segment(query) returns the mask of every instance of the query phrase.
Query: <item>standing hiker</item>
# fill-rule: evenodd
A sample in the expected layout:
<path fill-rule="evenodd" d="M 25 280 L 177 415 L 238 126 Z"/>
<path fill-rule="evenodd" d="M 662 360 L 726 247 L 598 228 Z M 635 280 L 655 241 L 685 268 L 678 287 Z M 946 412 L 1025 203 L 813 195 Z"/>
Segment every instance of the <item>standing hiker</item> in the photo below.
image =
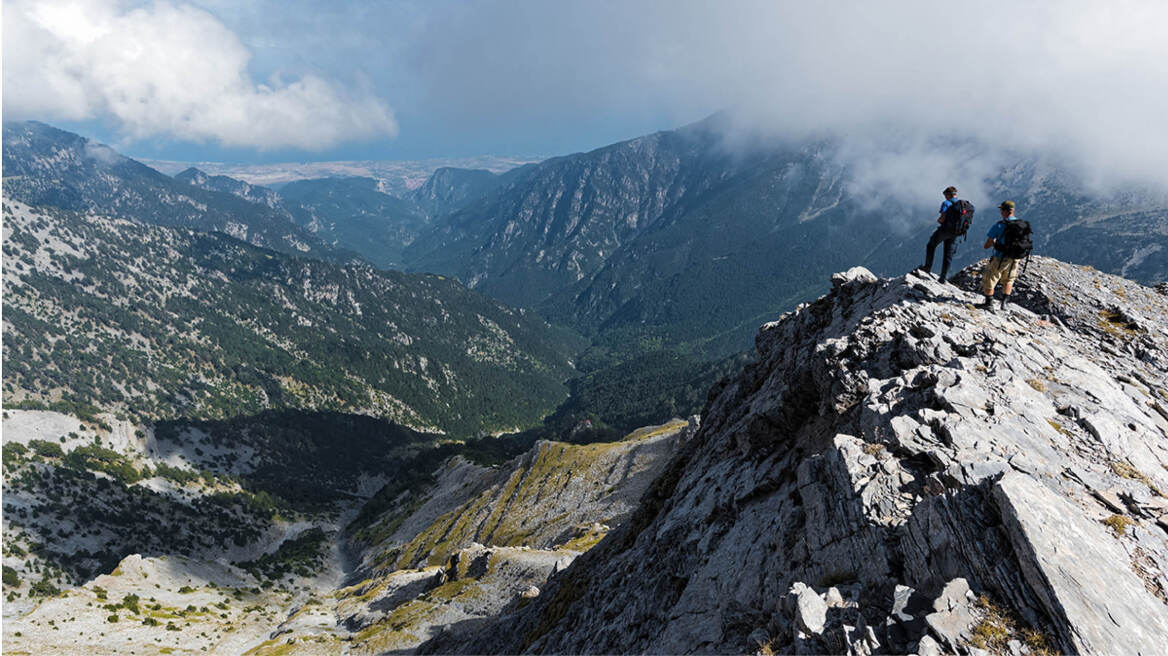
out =
<path fill-rule="evenodd" d="M 927 242 L 925 262 L 919 270 L 927 273 L 931 272 L 936 247 L 943 243 L 943 260 L 939 281 L 945 284 L 955 250 L 956 238 L 966 234 L 972 220 L 974 209 L 972 204 L 964 200 L 957 200 L 957 187 L 949 186 L 943 192 L 944 199 L 937 220 L 939 225 Z"/>
<path fill-rule="evenodd" d="M 1030 254 L 1032 248 L 1030 224 L 1015 217 L 1015 202 L 1007 200 L 1001 203 L 999 207 L 1002 219 L 991 227 L 987 234 L 986 249 L 993 247 L 994 251 L 982 271 L 982 290 L 985 296 L 981 309 L 993 311 L 994 289 L 999 279 L 1003 281 L 1003 295 L 1000 307 L 1005 308 L 1011 295 L 1014 283 L 1018 276 L 1020 262 Z"/>

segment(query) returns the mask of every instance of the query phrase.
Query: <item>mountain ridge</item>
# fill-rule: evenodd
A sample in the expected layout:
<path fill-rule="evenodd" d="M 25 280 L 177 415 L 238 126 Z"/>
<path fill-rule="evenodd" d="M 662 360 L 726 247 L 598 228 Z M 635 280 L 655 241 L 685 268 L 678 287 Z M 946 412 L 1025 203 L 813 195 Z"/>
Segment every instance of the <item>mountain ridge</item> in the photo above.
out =
<path fill-rule="evenodd" d="M 833 291 L 762 327 L 757 336 L 759 362 L 712 389 L 699 432 L 682 447 L 629 520 L 549 582 L 538 598 L 506 609 L 490 623 L 451 629 L 422 647 L 423 653 L 601 653 L 771 650 L 776 653 L 863 653 L 1005 648 L 1005 638 L 989 645 L 986 634 L 1078 653 L 1155 653 L 1168 627 L 1168 457 L 1168 296 L 1135 283 L 1050 259 L 1035 257 L 1008 310 L 989 314 L 972 306 L 978 296 L 915 274 L 881 280 L 859 267 L 833 277 Z M 965 288 L 977 281 L 972 267 L 956 279 Z"/>
<path fill-rule="evenodd" d="M 424 233 L 404 253 L 407 268 L 456 275 L 468 285 L 516 305 L 532 308 L 593 338 L 598 348 L 618 352 L 616 362 L 662 345 L 705 357 L 719 357 L 748 347 L 757 317 L 780 312 L 823 293 L 830 273 L 859 264 L 887 276 L 916 267 L 933 223 L 935 206 L 925 199 L 906 208 L 896 194 L 872 189 L 846 138 L 735 141 L 723 115 L 673 131 L 660 132 L 581 153 L 553 158 L 510 174 L 510 179 Z M 1097 191 L 1052 153 L 1009 152 L 990 158 L 985 144 L 954 142 L 932 144 L 953 160 L 971 157 L 1005 162 L 965 186 L 982 189 L 972 244 L 959 246 L 955 269 L 981 258 L 978 237 L 996 219 L 993 204 L 1010 197 L 1036 228 L 1036 252 L 1126 275 L 1148 284 L 1168 278 L 1168 194 L 1150 187 L 1124 186 Z M 925 213 L 914 223 L 905 211 Z"/>
<path fill-rule="evenodd" d="M 172 178 L 89 139 L 34 121 L 4 123 L 3 160 L 5 197 L 37 206 L 46 205 L 73 211 L 95 211 L 155 225 L 180 226 L 225 233 L 253 244 L 292 254 L 308 255 L 342 262 L 354 260 L 355 254 L 329 247 L 310 233 L 293 224 L 285 214 L 266 205 L 258 204 L 232 193 L 198 187 Z"/>

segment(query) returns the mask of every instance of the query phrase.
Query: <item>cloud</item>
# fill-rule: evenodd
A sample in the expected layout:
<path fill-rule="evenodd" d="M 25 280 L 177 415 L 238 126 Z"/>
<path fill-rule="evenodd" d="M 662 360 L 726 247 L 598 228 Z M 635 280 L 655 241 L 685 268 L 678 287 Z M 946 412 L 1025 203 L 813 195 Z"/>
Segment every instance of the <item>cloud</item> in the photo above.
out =
<path fill-rule="evenodd" d="M 1096 176 L 1141 178 L 1161 182 L 1168 165 L 1168 50 L 1168 3 L 1156 1 L 1091 1 L 938 3 L 920 0 L 894 2 L 658 1 L 636 2 L 544 3 L 480 2 L 434 14 L 420 46 L 419 69 L 450 119 L 480 122 L 539 119 L 566 130 L 600 116 L 638 113 L 692 120 L 721 109 L 736 108 L 742 129 L 785 136 L 828 134 L 863 140 L 908 133 L 920 144 L 940 143 L 934 137 L 969 139 L 1006 148 L 1061 153 Z"/>
<path fill-rule="evenodd" d="M 286 80 L 278 75 L 258 84 L 247 71 L 252 54 L 232 31 L 210 13 L 191 6 L 161 1 L 139 7 L 113 1 L 16 0 L 4 4 L 4 117 L 79 121 L 93 119 L 112 120 L 127 140 L 158 138 L 217 143 L 228 147 L 324 149 L 345 141 L 396 136 L 398 127 L 393 111 L 367 88 L 351 90 L 313 73 Z"/>

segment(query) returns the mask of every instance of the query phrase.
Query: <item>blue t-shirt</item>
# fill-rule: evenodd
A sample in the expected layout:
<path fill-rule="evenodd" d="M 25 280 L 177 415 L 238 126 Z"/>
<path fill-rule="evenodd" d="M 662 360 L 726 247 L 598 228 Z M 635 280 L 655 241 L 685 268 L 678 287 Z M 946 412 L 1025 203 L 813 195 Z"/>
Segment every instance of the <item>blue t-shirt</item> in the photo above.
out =
<path fill-rule="evenodd" d="M 1005 222 L 1010 221 L 1019 220 L 1015 215 L 1001 220 L 992 225 L 987 234 L 987 239 L 996 239 L 1002 236 L 1005 230 Z M 1004 254 L 1000 249 L 995 240 L 994 249 L 994 256 L 1000 258 L 1004 256 Z"/>
<path fill-rule="evenodd" d="M 952 205 L 957 202 L 958 199 L 955 198 L 951 200 L 947 199 L 943 201 L 940 207 L 940 214 L 944 215 L 947 209 Z"/>

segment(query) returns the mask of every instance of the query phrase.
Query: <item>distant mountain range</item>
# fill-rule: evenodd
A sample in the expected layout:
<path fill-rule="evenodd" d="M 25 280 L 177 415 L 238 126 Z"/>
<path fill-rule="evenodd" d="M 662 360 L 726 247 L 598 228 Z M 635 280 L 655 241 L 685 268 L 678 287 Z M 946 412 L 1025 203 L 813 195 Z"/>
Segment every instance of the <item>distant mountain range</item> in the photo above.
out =
<path fill-rule="evenodd" d="M 420 235 L 405 251 L 407 267 L 456 275 L 469 285 L 514 305 L 538 308 L 553 320 L 571 325 L 593 337 L 600 351 L 635 351 L 671 345 L 699 354 L 719 355 L 746 348 L 758 324 L 824 292 L 829 274 L 860 264 L 887 275 L 920 265 L 925 242 L 933 227 L 931 215 L 915 229 L 904 228 L 903 208 L 877 205 L 853 191 L 856 173 L 841 152 L 846 142 L 822 140 L 728 148 L 720 117 L 509 172 L 506 181 Z M 996 198 L 1013 198 L 1034 226 L 1037 252 L 1149 282 L 1168 279 L 1168 197 L 1163 190 L 1128 188 L 1108 194 L 1092 194 L 1071 172 L 1050 164 L 1040 154 L 1028 154 L 981 183 Z M 998 217 L 990 199 L 975 199 L 980 208 L 969 242 L 960 248 L 955 268 L 984 256 L 980 237 Z"/>
<path fill-rule="evenodd" d="M 233 164 L 218 162 L 182 162 L 138 158 L 141 162 L 168 175 L 174 175 L 188 168 L 196 168 L 216 176 L 227 176 L 253 184 L 278 189 L 285 184 L 299 180 L 346 177 L 369 177 L 378 181 L 379 189 L 395 196 L 404 197 L 422 185 L 439 169 L 446 168 L 485 170 L 497 174 L 528 164 L 542 161 L 546 157 L 485 155 L 472 157 L 441 158 L 421 160 L 373 160 L 310 162 L 295 162 L 268 164 Z"/>
<path fill-rule="evenodd" d="M 256 245 L 291 253 L 344 262 L 361 258 L 382 268 L 403 268 L 402 251 L 438 216 L 460 208 L 492 188 L 499 177 L 488 170 L 440 168 L 429 177 L 416 179 L 411 191 L 402 184 L 400 197 L 386 193 L 386 180 L 355 176 L 294 180 L 275 190 L 189 166 L 172 178 L 89 139 L 36 122 L 9 122 L 4 125 L 4 184 L 6 197 L 35 205 L 46 205 L 77 211 L 92 211 L 160 225 L 180 225 L 206 231 L 220 231 Z M 354 168 L 384 173 L 395 168 L 384 162 L 382 168 Z M 509 160 L 488 158 L 488 163 L 504 168 Z M 405 170 L 414 171 L 424 163 L 409 163 Z"/>
<path fill-rule="evenodd" d="M 5 122 L 3 130 L 3 184 L 5 197 L 35 206 L 51 206 L 73 211 L 102 213 L 154 224 L 222 232 L 256 245 L 291 253 L 339 261 L 349 261 L 356 258 L 355 254 L 330 247 L 308 231 L 289 221 L 285 214 L 267 205 L 216 188 L 223 181 L 209 181 L 206 188 L 167 176 L 136 161 L 123 156 L 106 146 L 38 122 Z"/>
<path fill-rule="evenodd" d="M 748 148 L 727 146 L 724 118 L 716 116 L 696 124 L 505 171 L 441 168 L 415 186 L 392 193 L 376 175 L 292 181 L 277 191 L 192 169 L 170 178 L 79 137 L 34 123 L 5 125 L 5 165 L 5 190 L 16 199 L 74 209 L 93 209 L 150 222 L 217 230 L 287 252 L 345 261 L 358 256 L 380 267 L 450 275 L 511 305 L 536 309 L 550 320 L 583 332 L 594 344 L 578 361 L 588 371 L 667 347 L 701 359 L 717 358 L 746 349 L 757 325 L 824 292 L 829 274 L 858 264 L 889 275 L 921 264 L 923 246 L 933 226 L 931 217 L 908 229 L 902 209 L 857 195 L 857 172 L 845 156 L 847 142 L 833 139 L 754 143 Z M 1130 187 L 1104 194 L 1094 192 L 1071 172 L 1038 153 L 1006 157 L 1011 164 L 976 182 L 994 198 L 1013 198 L 1034 226 L 1037 252 L 1151 283 L 1168 278 L 1168 197 L 1163 190 Z M 975 198 L 979 210 L 969 243 L 960 246 L 954 270 L 985 255 L 979 240 L 997 214 L 990 199 Z"/>

